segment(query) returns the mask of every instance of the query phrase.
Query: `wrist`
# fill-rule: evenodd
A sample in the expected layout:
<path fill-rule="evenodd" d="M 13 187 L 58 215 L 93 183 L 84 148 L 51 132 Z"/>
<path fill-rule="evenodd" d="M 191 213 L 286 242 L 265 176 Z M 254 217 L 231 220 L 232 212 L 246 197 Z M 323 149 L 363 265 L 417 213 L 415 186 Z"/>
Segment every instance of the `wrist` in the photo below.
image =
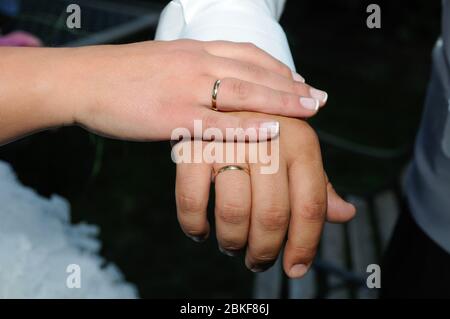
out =
<path fill-rule="evenodd" d="M 5 63 L 9 63 L 11 76 L 8 91 L 12 93 L 10 96 L 9 103 L 16 104 L 28 119 L 32 129 L 38 130 L 70 124 L 72 111 L 66 97 L 68 79 L 64 77 L 64 55 L 67 54 L 66 49 L 46 48 L 10 48 L 11 50 L 6 51 Z"/>
<path fill-rule="evenodd" d="M 45 62 L 39 64 L 32 75 L 32 88 L 35 99 L 35 102 L 39 102 L 42 111 L 47 117 L 47 126 L 52 127 L 66 126 L 74 124 L 74 120 L 76 111 L 76 107 L 80 107 L 80 97 L 84 94 L 77 81 L 76 72 L 79 72 L 80 67 L 77 56 L 78 49 L 74 48 L 47 48 L 42 53 L 45 57 Z"/>
<path fill-rule="evenodd" d="M 70 114 L 64 106 L 64 103 L 59 103 L 55 101 L 61 94 L 57 92 L 56 85 L 58 77 L 57 73 L 56 57 L 57 49 L 41 48 L 26 48 L 5 47 L 1 48 L 0 69 L 6 72 L 0 72 L 0 128 L 0 144 L 33 132 L 63 125 L 69 122 Z"/>

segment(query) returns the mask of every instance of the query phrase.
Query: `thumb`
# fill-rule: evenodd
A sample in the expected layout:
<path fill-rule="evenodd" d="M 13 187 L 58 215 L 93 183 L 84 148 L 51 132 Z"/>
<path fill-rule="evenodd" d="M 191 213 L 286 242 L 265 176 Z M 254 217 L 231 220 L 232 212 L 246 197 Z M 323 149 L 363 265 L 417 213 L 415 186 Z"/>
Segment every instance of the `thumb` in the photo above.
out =
<path fill-rule="evenodd" d="M 327 192 L 328 204 L 327 217 L 327 221 L 333 223 L 344 223 L 349 221 L 354 218 L 356 213 L 356 209 L 354 205 L 346 201 L 339 196 L 334 189 L 331 183 L 327 180 Z"/>

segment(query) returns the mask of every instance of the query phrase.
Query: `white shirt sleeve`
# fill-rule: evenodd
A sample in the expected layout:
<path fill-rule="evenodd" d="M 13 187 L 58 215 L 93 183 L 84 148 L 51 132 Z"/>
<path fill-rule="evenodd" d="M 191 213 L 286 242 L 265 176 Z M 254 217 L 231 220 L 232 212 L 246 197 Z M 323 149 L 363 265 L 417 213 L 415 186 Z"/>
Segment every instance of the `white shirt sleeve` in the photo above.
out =
<path fill-rule="evenodd" d="M 206 41 L 219 40 L 225 40 L 237 42 L 251 42 L 295 70 L 294 64 L 285 33 L 278 22 L 284 6 L 285 0 L 173 0 L 166 6 L 161 15 L 156 35 L 156 40 L 172 40 L 184 38 Z"/>

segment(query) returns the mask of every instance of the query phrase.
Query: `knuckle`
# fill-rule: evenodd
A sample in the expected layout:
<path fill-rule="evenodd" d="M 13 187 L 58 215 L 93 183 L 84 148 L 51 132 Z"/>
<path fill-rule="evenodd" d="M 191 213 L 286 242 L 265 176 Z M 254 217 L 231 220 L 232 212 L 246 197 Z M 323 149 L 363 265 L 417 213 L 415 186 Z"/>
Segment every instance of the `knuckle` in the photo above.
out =
<path fill-rule="evenodd" d="M 214 40 L 210 42 L 217 45 L 228 45 L 229 43 L 227 41 L 223 40 Z"/>
<path fill-rule="evenodd" d="M 182 47 L 191 48 L 198 44 L 200 42 L 192 39 L 179 39 L 175 42 Z"/>
<path fill-rule="evenodd" d="M 249 210 L 245 207 L 241 205 L 237 205 L 233 203 L 224 203 L 217 208 L 217 217 L 224 223 L 236 225 L 241 224 L 247 221 L 250 217 Z"/>
<path fill-rule="evenodd" d="M 262 72 L 261 68 L 260 68 L 257 66 L 252 64 L 246 63 L 245 65 L 244 63 L 245 69 L 245 71 L 251 75 L 257 78 L 261 77 L 263 75 Z"/>
<path fill-rule="evenodd" d="M 293 127 L 301 138 L 296 140 L 291 143 L 298 146 L 296 147 L 302 150 L 302 154 L 306 157 L 313 159 L 314 158 L 318 158 L 320 155 L 320 145 L 318 136 L 312 127 L 305 121 L 292 121 Z"/>
<path fill-rule="evenodd" d="M 301 208 L 299 215 L 305 220 L 311 222 L 320 222 L 324 221 L 326 213 L 326 206 L 324 201 L 320 200 L 314 200 L 304 204 Z"/>
<path fill-rule="evenodd" d="M 271 204 L 269 207 L 263 209 L 262 213 L 256 218 L 258 222 L 264 229 L 269 231 L 273 231 L 285 228 L 288 224 L 289 220 L 289 210 L 287 206 Z"/>
<path fill-rule="evenodd" d="M 280 92 L 280 102 L 282 107 L 284 108 L 288 108 L 293 105 L 293 97 L 289 94 L 282 92 Z"/>
<path fill-rule="evenodd" d="M 180 208 L 181 213 L 188 215 L 192 215 L 200 213 L 204 208 L 203 205 L 202 201 L 194 195 L 190 194 L 182 193 L 177 196 L 178 200 L 179 210 Z"/>
<path fill-rule="evenodd" d="M 238 99 L 243 100 L 247 100 L 250 94 L 250 87 L 249 83 L 245 82 L 241 80 L 236 80 L 232 82 L 232 91 L 233 93 Z"/>
<path fill-rule="evenodd" d="M 302 136 L 306 137 L 306 141 L 307 140 L 311 143 L 313 143 L 317 145 L 319 145 L 319 139 L 316 133 L 312 127 L 308 124 L 304 124 L 302 128 L 303 132 L 301 133 L 303 134 Z"/>
<path fill-rule="evenodd" d="M 208 64 L 207 61 L 207 52 L 203 50 L 197 50 L 197 45 L 191 42 L 187 42 L 187 44 L 181 48 L 173 49 L 175 50 L 170 51 L 171 57 L 170 57 L 175 64 L 177 68 L 182 68 L 186 69 L 188 65 L 192 73 L 193 69 L 198 72 L 200 70 L 204 70 Z M 189 62 L 189 64 L 186 63 Z"/>
<path fill-rule="evenodd" d="M 183 61 L 192 54 L 191 52 L 185 49 L 175 49 L 177 50 L 173 50 L 172 53 L 173 57 L 179 59 L 175 61 Z"/>
<path fill-rule="evenodd" d="M 297 94 L 302 95 L 302 92 L 309 89 L 307 88 L 310 87 L 306 84 L 297 82 L 292 82 L 292 91 L 296 93 Z"/>
<path fill-rule="evenodd" d="M 187 63 L 186 65 L 187 60 L 191 62 L 189 67 L 191 68 L 191 72 L 194 71 L 197 73 L 204 68 L 204 60 L 203 56 L 200 52 L 188 49 L 190 47 L 185 47 L 180 49 L 176 49 L 170 52 L 171 57 L 170 58 L 173 62 L 173 66 L 179 70 L 186 69 Z"/>
<path fill-rule="evenodd" d="M 245 42 L 241 44 L 243 48 L 244 48 L 248 50 L 259 50 L 257 46 L 254 43 L 250 42 Z"/>
<path fill-rule="evenodd" d="M 290 68 L 288 66 L 281 62 L 277 61 L 277 68 L 279 73 L 286 77 L 291 78 L 292 78 L 292 72 Z"/>

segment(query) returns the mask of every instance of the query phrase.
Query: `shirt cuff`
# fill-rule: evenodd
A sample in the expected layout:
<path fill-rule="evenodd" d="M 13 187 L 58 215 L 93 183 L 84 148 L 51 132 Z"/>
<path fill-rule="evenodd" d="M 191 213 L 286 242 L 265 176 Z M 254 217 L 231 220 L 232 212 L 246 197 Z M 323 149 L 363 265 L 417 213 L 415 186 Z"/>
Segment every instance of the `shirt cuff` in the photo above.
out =
<path fill-rule="evenodd" d="M 285 1 L 265 0 L 173 0 L 162 12 L 156 35 L 157 40 L 193 39 L 202 41 L 225 40 L 237 42 L 251 42 L 295 70 L 294 64 L 285 33 L 276 19 L 281 12 L 281 5 Z"/>

